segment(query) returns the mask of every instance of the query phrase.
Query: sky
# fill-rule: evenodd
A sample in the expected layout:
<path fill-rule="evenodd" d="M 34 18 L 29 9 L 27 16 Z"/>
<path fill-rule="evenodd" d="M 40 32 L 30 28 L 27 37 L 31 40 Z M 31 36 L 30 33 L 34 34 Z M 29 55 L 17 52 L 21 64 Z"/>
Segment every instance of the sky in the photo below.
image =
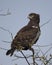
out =
<path fill-rule="evenodd" d="M 51 45 L 52 43 L 52 0 L 0 0 L 0 14 L 6 14 L 9 8 L 9 12 L 12 14 L 4 16 L 0 15 L 0 27 L 2 27 L 10 31 L 13 35 L 13 38 L 19 30 L 29 22 L 27 21 L 29 21 L 27 17 L 28 17 L 28 14 L 33 12 L 34 13 L 38 13 L 40 16 L 40 26 L 45 23 L 49 20 L 50 20 L 48 24 L 47 24 L 42 27 L 41 28 L 41 35 L 37 43 L 37 44 L 42 45 Z M 27 65 L 26 61 L 24 60 L 18 59 L 14 61 L 11 61 L 16 58 L 14 56 L 10 57 L 11 56 L 6 56 L 6 51 L 8 50 L 1 50 L 0 48 L 0 64 L 3 65 L 12 65 L 16 64 L 21 65 L 25 65 L 23 64 Z M 9 49 L 11 44 L 12 43 L 6 43 L 2 42 L 2 40 L 6 41 L 4 40 L 8 41 L 12 41 L 11 37 L 9 33 L 0 29 L 0 47 L 2 48 Z M 46 52 L 47 49 L 50 49 L 48 47 L 46 48 L 41 48 L 42 50 Z M 52 48 L 49 53 L 50 54 L 52 50 Z M 31 53 L 27 51 L 28 52 L 23 52 L 26 53 Z M 21 54 L 19 52 L 16 54 Z"/>

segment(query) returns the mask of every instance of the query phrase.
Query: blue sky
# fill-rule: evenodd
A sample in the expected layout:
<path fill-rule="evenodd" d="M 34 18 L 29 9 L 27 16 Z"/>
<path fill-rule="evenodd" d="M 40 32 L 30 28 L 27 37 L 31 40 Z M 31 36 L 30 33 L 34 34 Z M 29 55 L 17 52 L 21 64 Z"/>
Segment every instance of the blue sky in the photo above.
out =
<path fill-rule="evenodd" d="M 9 10 L 11 13 L 11 15 L 4 16 L 0 16 L 0 27 L 4 27 L 6 29 L 10 30 L 12 33 L 14 37 L 19 30 L 20 29 L 27 24 L 29 20 L 28 19 L 27 17 L 29 13 L 34 12 L 40 14 L 40 25 L 41 25 L 46 22 L 50 19 L 52 19 L 52 4 L 52 0 L 0 0 L 0 15 L 2 13 L 6 13 L 8 9 L 9 9 Z M 40 45 L 44 45 L 51 44 L 52 42 L 52 20 L 50 22 L 43 27 L 41 29 L 41 35 L 39 41 L 36 43 Z M 27 65 L 25 62 L 27 61 L 23 60 L 21 62 L 21 59 L 14 61 L 11 60 L 15 58 L 13 55 L 13 57 L 7 56 L 5 55 L 6 51 L 4 50 L 0 50 L 0 64 L 5 65 L 12 65 L 10 64 L 14 65 L 16 62 L 18 65 L 22 65 L 24 64 L 22 63 L 23 61 L 25 65 Z M 0 47 L 2 47 L 8 49 L 10 48 L 10 44 L 12 43 L 5 43 L 1 41 L 4 40 L 11 41 L 11 37 L 9 33 L 0 29 Z M 42 49 L 45 51 L 45 50 L 43 47 Z M 46 49 L 48 49 L 47 47 Z M 50 52 L 51 54 L 51 51 Z"/>

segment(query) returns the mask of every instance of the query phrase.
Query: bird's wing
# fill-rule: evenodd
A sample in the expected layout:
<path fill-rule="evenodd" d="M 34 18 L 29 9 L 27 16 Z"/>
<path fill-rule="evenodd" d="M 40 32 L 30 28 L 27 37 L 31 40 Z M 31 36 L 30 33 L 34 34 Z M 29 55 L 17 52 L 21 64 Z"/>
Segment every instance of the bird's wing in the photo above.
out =
<path fill-rule="evenodd" d="M 22 47 L 25 47 L 25 48 L 33 45 L 34 43 L 36 43 L 37 39 L 39 35 L 37 36 L 38 28 L 36 29 L 36 28 L 28 27 L 28 26 L 23 27 L 17 34 L 17 35 L 15 36 L 11 45 L 13 47 L 13 46 L 17 46 L 18 49 L 21 47 L 22 48 Z M 23 46 L 21 47 L 21 46 Z M 19 46 L 20 46 L 20 47 Z M 19 48 L 18 48 L 19 47 Z"/>
<path fill-rule="evenodd" d="M 38 30 L 38 29 L 26 26 L 22 28 L 17 34 L 14 39 L 16 39 L 18 42 L 19 40 L 24 42 L 28 40 L 30 41 L 30 39 L 32 39 L 36 37 Z"/>

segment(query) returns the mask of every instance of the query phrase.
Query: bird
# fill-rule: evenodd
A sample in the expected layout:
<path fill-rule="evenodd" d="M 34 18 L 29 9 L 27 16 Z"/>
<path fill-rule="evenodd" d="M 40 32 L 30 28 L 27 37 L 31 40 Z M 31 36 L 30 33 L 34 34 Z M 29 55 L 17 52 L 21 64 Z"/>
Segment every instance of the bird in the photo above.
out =
<path fill-rule="evenodd" d="M 32 46 L 37 43 L 38 40 L 40 36 L 41 32 L 39 22 L 40 24 L 40 15 L 36 13 L 29 13 L 28 17 L 29 21 L 27 24 L 18 31 L 11 43 L 11 47 L 6 53 L 6 55 L 8 55 L 12 56 L 13 55 L 15 50 L 21 51 L 22 50 L 28 50 L 28 49 L 33 51 Z"/>

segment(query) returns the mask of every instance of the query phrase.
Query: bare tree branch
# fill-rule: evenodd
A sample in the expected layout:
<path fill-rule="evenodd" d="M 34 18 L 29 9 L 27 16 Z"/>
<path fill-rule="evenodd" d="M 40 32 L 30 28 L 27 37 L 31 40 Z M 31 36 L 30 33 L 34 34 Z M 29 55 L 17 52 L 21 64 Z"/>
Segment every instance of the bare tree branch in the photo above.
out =
<path fill-rule="evenodd" d="M 0 16 L 4 16 L 11 15 L 11 11 L 10 13 L 9 8 L 6 13 L 1 13 Z M 0 12 L 2 11 L 1 9 Z"/>
<path fill-rule="evenodd" d="M 47 24 L 52 20 L 50 18 L 49 20 L 40 26 L 41 27 L 42 27 Z"/>
<path fill-rule="evenodd" d="M 20 51 L 24 57 L 28 64 L 29 65 L 30 65 L 30 64 L 27 59 L 26 57 L 22 51 Z"/>
<path fill-rule="evenodd" d="M 0 27 L 0 29 L 1 29 L 8 32 L 11 36 L 11 37 L 13 41 L 13 34 L 8 30 L 2 27 Z"/>

